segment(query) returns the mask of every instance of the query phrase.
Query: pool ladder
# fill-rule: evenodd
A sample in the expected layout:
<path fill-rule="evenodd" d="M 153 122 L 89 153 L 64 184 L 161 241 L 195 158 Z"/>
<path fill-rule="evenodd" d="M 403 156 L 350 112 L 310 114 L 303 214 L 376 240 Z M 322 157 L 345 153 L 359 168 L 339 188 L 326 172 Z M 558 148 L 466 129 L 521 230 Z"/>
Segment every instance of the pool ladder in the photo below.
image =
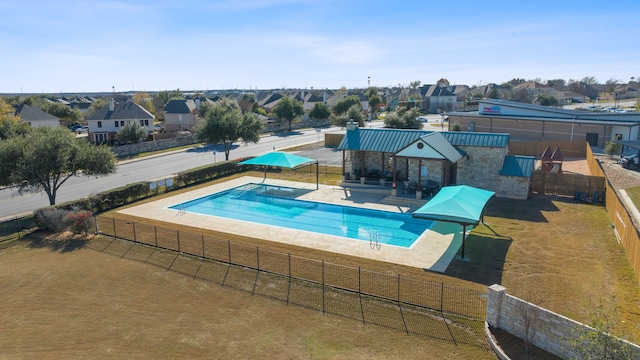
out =
<path fill-rule="evenodd" d="M 376 248 L 374 249 L 380 250 L 381 246 L 379 242 L 379 234 L 374 234 L 372 231 L 370 234 L 370 246 L 372 249 Z"/>

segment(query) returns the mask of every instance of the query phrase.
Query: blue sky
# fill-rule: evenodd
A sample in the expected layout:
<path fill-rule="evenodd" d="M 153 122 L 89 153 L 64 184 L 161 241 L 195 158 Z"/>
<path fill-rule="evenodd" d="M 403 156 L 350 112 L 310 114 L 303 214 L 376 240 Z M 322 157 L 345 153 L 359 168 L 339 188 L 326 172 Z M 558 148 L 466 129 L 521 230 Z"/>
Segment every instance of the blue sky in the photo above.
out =
<path fill-rule="evenodd" d="M 3 50 L 0 59 L 0 93 L 41 93 L 82 92 L 183 90 L 308 88 L 365 88 L 369 82 L 374 86 L 406 85 L 413 81 L 429 84 L 445 77 L 453 84 L 479 85 L 491 82 L 500 83 L 514 78 L 575 79 L 592 76 L 602 83 L 611 78 L 627 82 L 632 77 L 640 77 L 640 0 L 608 1 L 454 1 L 300 0 L 225 0 L 83 1 L 77 0 L 37 1 L 0 0 L 0 42 Z"/>

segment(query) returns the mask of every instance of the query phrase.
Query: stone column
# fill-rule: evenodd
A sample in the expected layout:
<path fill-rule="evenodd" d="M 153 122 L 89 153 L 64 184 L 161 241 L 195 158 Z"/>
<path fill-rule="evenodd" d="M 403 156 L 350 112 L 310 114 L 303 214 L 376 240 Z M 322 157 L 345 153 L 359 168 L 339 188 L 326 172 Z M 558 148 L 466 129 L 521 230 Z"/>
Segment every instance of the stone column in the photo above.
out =
<path fill-rule="evenodd" d="M 493 284 L 488 289 L 488 294 L 486 316 L 486 320 L 489 325 L 496 328 L 500 328 L 500 321 L 501 305 L 503 297 L 506 295 L 506 288 L 497 284 Z"/>

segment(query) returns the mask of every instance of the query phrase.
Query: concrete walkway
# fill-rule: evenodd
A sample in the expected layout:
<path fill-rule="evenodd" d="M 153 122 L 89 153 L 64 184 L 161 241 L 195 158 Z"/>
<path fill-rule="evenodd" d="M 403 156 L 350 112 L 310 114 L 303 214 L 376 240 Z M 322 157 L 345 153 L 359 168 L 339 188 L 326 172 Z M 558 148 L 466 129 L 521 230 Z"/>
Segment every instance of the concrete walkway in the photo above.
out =
<path fill-rule="evenodd" d="M 423 233 L 410 249 L 382 244 L 378 246 L 369 242 L 267 225 L 172 210 L 170 206 L 249 183 L 263 183 L 263 178 L 246 176 L 141 205 L 118 211 L 118 213 L 152 219 L 169 223 L 173 223 L 218 231 L 316 249 L 426 269 L 443 273 L 461 246 L 461 226 L 451 223 L 435 222 L 433 227 Z M 415 210 L 412 206 L 405 206 L 400 203 L 394 204 L 386 204 L 381 201 L 389 194 L 361 189 L 352 189 L 335 186 L 320 185 L 319 189 L 315 190 L 315 184 L 293 182 L 273 179 L 265 179 L 264 184 L 277 185 L 309 190 L 296 197 L 297 199 L 405 213 Z"/>

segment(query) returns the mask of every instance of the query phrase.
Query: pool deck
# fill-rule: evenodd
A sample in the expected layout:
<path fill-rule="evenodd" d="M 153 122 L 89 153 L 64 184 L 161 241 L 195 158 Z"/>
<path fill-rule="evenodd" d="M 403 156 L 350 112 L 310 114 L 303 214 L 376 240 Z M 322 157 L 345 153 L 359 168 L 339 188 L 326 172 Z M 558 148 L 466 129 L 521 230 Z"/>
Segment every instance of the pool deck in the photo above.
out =
<path fill-rule="evenodd" d="M 328 235 L 248 222 L 172 210 L 167 207 L 248 183 L 263 183 L 263 178 L 245 176 L 235 179 L 118 211 L 121 214 L 147 218 L 160 221 L 213 230 L 331 252 L 420 268 L 443 273 L 461 246 L 462 227 L 457 224 L 437 222 L 416 241 L 410 249 L 389 245 L 372 243 Z M 309 190 L 300 194 L 297 199 L 396 212 L 409 212 L 415 210 L 416 202 L 403 204 L 401 200 L 392 204 L 384 199 L 388 196 L 380 191 L 346 187 L 321 185 L 316 191 L 315 184 L 303 183 L 272 179 L 265 179 L 264 184 L 284 186 Z"/>

